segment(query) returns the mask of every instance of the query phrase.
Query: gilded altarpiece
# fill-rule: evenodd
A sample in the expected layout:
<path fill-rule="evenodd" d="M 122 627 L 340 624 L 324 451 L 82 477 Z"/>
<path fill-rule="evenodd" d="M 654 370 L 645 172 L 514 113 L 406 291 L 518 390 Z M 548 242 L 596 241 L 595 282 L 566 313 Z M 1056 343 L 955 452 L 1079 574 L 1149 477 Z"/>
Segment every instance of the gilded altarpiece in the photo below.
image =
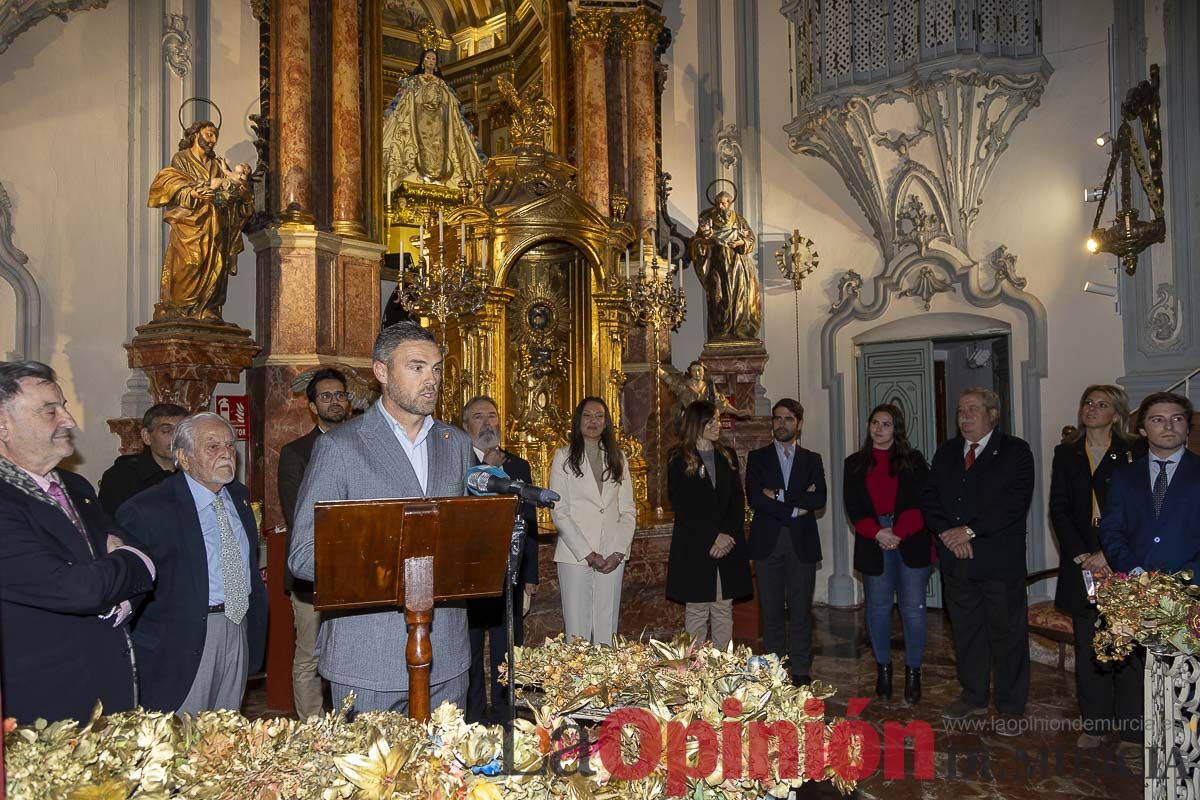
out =
<path fill-rule="evenodd" d="M 518 145 L 512 152 L 488 159 L 483 192 L 445 216 L 445 229 L 460 234 L 446 239 L 446 260 L 458 259 L 464 242 L 468 262 L 489 265 L 485 272 L 490 283 L 484 305 L 477 313 L 448 320 L 444 332 L 448 356 L 443 418 L 452 419 L 464 400 L 482 393 L 496 398 L 505 431 L 505 447 L 530 461 L 534 481 L 546 486 L 553 451 L 566 443 L 573 408 L 585 396 L 600 396 L 608 403 L 619 438 L 631 465 L 640 520 L 648 520 L 646 466 L 640 442 L 622 431 L 621 391 L 626 379 L 621 355 L 628 326 L 625 285 L 619 274 L 620 257 L 635 239 L 632 225 L 602 215 L 575 191 L 573 167 L 535 143 Z"/>

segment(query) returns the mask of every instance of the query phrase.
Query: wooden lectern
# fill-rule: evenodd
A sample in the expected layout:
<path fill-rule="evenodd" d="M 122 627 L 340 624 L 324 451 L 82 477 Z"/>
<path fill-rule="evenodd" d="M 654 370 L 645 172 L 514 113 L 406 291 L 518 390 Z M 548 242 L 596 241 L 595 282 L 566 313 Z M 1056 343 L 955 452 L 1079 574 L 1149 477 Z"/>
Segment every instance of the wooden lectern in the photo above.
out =
<path fill-rule="evenodd" d="M 319 611 L 404 607 L 408 636 L 405 656 L 409 680 L 409 717 L 424 722 L 430 715 L 430 666 L 432 658 L 430 627 L 434 602 L 497 596 L 501 595 L 518 500 L 515 496 L 458 497 L 317 502 L 314 510 L 315 582 L 314 607 Z"/>

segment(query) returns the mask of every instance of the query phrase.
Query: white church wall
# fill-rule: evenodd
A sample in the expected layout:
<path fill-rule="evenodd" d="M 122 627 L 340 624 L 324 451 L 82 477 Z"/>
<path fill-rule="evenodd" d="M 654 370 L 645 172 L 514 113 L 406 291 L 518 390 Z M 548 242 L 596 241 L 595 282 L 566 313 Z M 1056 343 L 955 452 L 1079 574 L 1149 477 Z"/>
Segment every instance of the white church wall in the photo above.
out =
<path fill-rule="evenodd" d="M 211 19 L 207 38 L 193 32 L 192 70 L 208 68 L 210 90 L 225 118 L 219 149 L 233 161 L 256 161 L 246 116 L 258 97 L 258 28 L 247 3 L 227 0 L 173 0 L 130 7 L 129 0 L 112 0 L 106 8 L 71 14 L 65 23 L 50 17 L 21 35 L 0 57 L 0 107 L 9 110 L 0 129 L 0 179 L 13 202 L 14 243 L 30 257 L 27 265 L 43 293 L 42 356 L 59 374 L 70 409 L 77 419 L 75 469 L 95 482 L 116 456 L 118 443 L 105 421 L 120 415 L 130 373 L 123 344 L 129 340 L 132 325 L 147 321 L 155 296 L 162 252 L 139 249 L 139 221 L 160 224 L 162 211 L 145 207 L 146 177 L 166 165 L 180 137 L 176 104 L 164 112 L 145 100 L 146 69 L 163 70 L 159 32 L 142 30 L 144 23 L 159 24 L 166 9 Z M 225 319 L 254 330 L 254 258 L 248 245 L 229 288 Z M 161 136 L 170 152 L 149 162 L 147 142 Z M 237 386 L 218 386 L 217 393 L 242 393 Z M 163 134 L 163 112 L 169 117 L 170 132 Z M 5 301 L 0 298 L 0 317 L 8 318 Z M 173 78 L 172 98 L 182 85 Z M 0 354 L 12 348 L 0 339 Z"/>
<path fill-rule="evenodd" d="M 1081 292 L 1085 279 L 1113 283 L 1106 261 L 1090 256 L 1081 248 L 1096 207 L 1083 203 L 1083 189 L 1102 181 L 1107 156 L 1092 142 L 1096 133 L 1108 128 L 1108 7 L 1085 0 L 1046 4 L 1043 50 L 1054 69 L 1041 102 L 1015 132 L 984 193 L 982 210 L 973 230 L 971 258 L 982 261 L 1001 243 L 1017 256 L 1017 272 L 1046 307 L 1049 374 L 1040 384 L 1042 441 L 1033 444 L 1047 492 L 1050 459 L 1060 426 L 1071 421 L 1080 390 L 1090 382 L 1115 380 L 1123 371 L 1121 326 L 1109 299 Z M 762 127 L 763 220 L 750 220 L 766 236 L 788 235 L 794 227 L 813 240 L 820 255 L 820 269 L 806 280 L 799 302 L 800 352 L 796 352 L 796 320 L 791 289 L 779 279 L 773 253 L 763 252 L 766 283 L 764 336 L 770 355 L 763 381 L 769 401 L 795 395 L 806 407 L 804 445 L 827 456 L 830 449 L 828 393 L 822 388 L 820 336 L 841 273 L 850 268 L 864 276 L 863 301 L 873 299 L 872 278 L 883 268 L 879 250 L 863 215 L 834 169 L 819 159 L 791 154 L 783 127 L 794 116 L 789 104 L 786 24 L 775 8 L 760 11 L 759 63 Z M 935 296 L 932 311 L 976 313 L 1002 320 L 1013 327 L 1012 376 L 1016 426 L 1023 428 L 1021 360 L 1029 355 L 1028 323 L 1016 310 L 1002 306 L 977 310 L 957 294 Z M 881 319 L 843 327 L 838 336 L 838 368 L 846 377 L 845 420 L 857 417 L 851 338 L 877 325 L 925 312 L 920 300 L 898 297 Z M 664 129 L 664 169 L 669 172 L 693 170 L 697 155 L 686 106 L 673 86 L 672 117 Z M 825 600 L 834 536 L 850 536 L 849 531 L 831 531 L 831 513 L 820 522 L 825 561 L 817 585 L 817 599 Z M 696 72 L 683 47 L 670 65 L 673 81 Z M 840 433 L 849 452 L 857 446 L 857 424 Z M 1046 533 L 1045 563 L 1058 563 L 1052 537 Z M 698 350 L 704 335 L 699 329 L 699 342 L 680 347 L 674 339 L 675 352 Z M 728 68 L 733 53 L 722 53 L 723 68 Z M 686 36 L 688 16 L 684 11 L 680 33 Z M 842 465 L 826 463 L 827 477 Z M 984 270 L 984 285 L 991 285 L 991 270 Z M 689 297 L 693 318 L 701 316 Z"/>
<path fill-rule="evenodd" d="M 0 130 L 0 177 L 13 203 L 14 243 L 29 256 L 27 266 L 39 284 L 42 296 L 42 358 L 58 372 L 69 407 L 76 418 L 77 469 L 94 481 L 116 454 L 116 440 L 103 421 L 117 413 L 126 375 L 123 349 L 126 327 L 127 204 L 126 200 L 128 87 L 127 10 L 125 2 L 111 2 L 108 7 L 71 15 L 65 23 L 50 17 L 23 34 L 0 56 L 0 108 L 7 109 Z"/>

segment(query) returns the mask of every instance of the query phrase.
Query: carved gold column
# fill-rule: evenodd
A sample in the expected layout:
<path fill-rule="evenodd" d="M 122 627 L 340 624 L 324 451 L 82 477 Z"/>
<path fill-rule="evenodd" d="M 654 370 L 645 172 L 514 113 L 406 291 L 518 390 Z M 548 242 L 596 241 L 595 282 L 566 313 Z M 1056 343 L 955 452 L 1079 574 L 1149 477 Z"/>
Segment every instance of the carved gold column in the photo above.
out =
<path fill-rule="evenodd" d="M 609 207 L 609 193 L 607 119 L 608 114 L 605 73 L 605 51 L 612 14 L 609 10 L 584 9 L 576 13 L 572 21 L 571 36 L 579 72 L 579 107 L 576 114 L 578 142 L 577 153 L 580 193 L 585 200 L 606 217 Z"/>
<path fill-rule="evenodd" d="M 599 395 L 604 399 L 610 410 L 616 434 L 628 459 L 634 482 L 634 493 L 638 511 L 638 525 L 648 524 L 653 514 L 648 497 L 647 467 L 641 441 L 625 432 L 622 421 L 622 391 L 628 378 L 624 371 L 622 353 L 628 329 L 624 295 L 619 292 L 597 292 L 592 295 L 596 310 L 598 337 L 593 363 L 593 374 L 600 385 Z"/>
<path fill-rule="evenodd" d="M 622 38 L 629 60 L 629 140 L 631 221 L 638 234 L 644 234 L 647 229 L 654 229 L 656 222 L 655 61 L 654 50 L 665 21 L 661 15 L 644 6 L 622 18 Z"/>
<path fill-rule="evenodd" d="M 272 115 L 278 134 L 275 142 L 280 220 L 286 224 L 311 227 L 315 225 L 313 213 L 313 182 L 312 97 L 310 0 L 288 0 L 275 3 L 278 35 L 272 38 L 277 45 L 276 68 L 273 75 L 277 111 Z"/>
<path fill-rule="evenodd" d="M 488 296 L 483 308 L 464 325 L 462 369 L 469 377 L 469 396 L 484 394 L 493 397 L 496 401 L 503 427 L 507 412 L 507 392 L 503 390 L 507 381 L 504 325 L 506 309 L 517 293 L 514 289 L 493 286 L 488 289 Z"/>
<path fill-rule="evenodd" d="M 362 180 L 362 107 L 360 89 L 361 57 L 360 49 L 358 0 L 332 0 L 332 102 L 331 125 L 332 198 L 332 230 L 338 234 L 364 238 Z"/>

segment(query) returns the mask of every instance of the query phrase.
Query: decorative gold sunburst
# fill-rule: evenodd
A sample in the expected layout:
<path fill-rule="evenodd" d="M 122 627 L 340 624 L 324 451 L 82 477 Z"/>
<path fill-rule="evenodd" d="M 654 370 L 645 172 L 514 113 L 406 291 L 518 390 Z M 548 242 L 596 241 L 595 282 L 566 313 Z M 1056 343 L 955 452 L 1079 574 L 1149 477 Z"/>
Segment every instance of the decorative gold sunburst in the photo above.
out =
<path fill-rule="evenodd" d="M 813 272 L 819 264 L 819 255 L 816 250 L 813 241 L 800 234 L 798 229 L 794 229 L 791 235 L 785 242 L 785 246 L 776 251 L 775 258 L 781 273 L 791 281 L 795 290 L 800 291 L 803 279 Z"/>

